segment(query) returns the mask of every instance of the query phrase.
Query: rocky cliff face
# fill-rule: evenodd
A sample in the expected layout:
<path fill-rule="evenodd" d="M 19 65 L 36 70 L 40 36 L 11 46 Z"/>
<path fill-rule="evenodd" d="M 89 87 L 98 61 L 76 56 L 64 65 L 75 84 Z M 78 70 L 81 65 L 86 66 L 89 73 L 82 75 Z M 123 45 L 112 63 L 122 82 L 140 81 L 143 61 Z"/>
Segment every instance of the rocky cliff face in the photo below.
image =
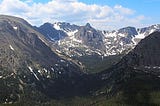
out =
<path fill-rule="evenodd" d="M 102 51 L 105 51 L 105 46 L 104 46 L 102 34 L 93 28 L 91 27 L 89 23 L 85 24 L 87 25 L 81 27 L 77 33 L 75 33 L 75 38 L 78 38 L 76 39 L 82 41 L 82 44 L 86 44 L 85 45 L 90 47 L 91 48 L 98 49 Z"/>
<path fill-rule="evenodd" d="M 55 29 L 52 24 L 48 23 L 46 23 L 42 25 L 38 28 L 36 27 L 34 28 L 42 34 L 45 35 L 46 38 L 51 40 L 55 42 L 56 41 L 64 38 L 68 36 L 65 32 L 58 30 Z"/>

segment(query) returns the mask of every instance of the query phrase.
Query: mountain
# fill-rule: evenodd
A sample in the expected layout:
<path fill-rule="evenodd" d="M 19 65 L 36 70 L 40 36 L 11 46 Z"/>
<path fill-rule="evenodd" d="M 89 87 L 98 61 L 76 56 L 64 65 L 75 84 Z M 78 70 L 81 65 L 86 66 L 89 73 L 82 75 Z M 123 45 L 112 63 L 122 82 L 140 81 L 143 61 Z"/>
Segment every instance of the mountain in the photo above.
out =
<path fill-rule="evenodd" d="M 66 55 L 70 57 L 89 55 L 97 55 L 104 56 L 117 55 L 127 53 L 137 45 L 140 40 L 143 39 L 150 34 L 155 31 L 157 31 L 160 29 L 160 25 L 158 24 L 143 28 L 127 27 L 112 31 L 108 31 L 102 30 L 104 31 L 97 30 L 94 28 L 88 23 L 84 26 L 72 25 L 69 23 L 62 22 L 57 22 L 53 24 L 48 25 L 50 26 L 50 28 L 43 25 L 38 28 L 41 33 L 46 36 L 47 36 L 48 39 L 52 41 L 53 45 L 57 51 L 61 52 L 61 53 Z M 60 39 L 57 38 L 55 42 L 54 38 L 55 39 L 54 37 L 59 37 Z M 48 33 L 52 31 L 56 33 L 54 33 Z M 49 30 L 51 31 L 47 32 L 45 32 Z"/>
<path fill-rule="evenodd" d="M 105 47 L 103 41 L 103 39 L 101 33 L 98 32 L 98 31 L 91 27 L 91 26 L 88 22 L 86 25 L 81 27 L 78 31 L 79 32 L 75 33 L 75 38 L 80 41 L 83 42 L 81 43 L 87 46 L 92 48 L 102 50 L 100 51 L 105 51 Z"/>
<path fill-rule="evenodd" d="M 34 28 L 42 34 L 46 36 L 45 37 L 48 39 L 52 39 L 50 40 L 55 41 L 62 39 L 68 35 L 64 32 L 59 30 L 57 30 L 51 25 L 53 24 L 48 23 L 44 23 L 44 24 L 39 27 L 39 28 L 36 27 Z"/>
<path fill-rule="evenodd" d="M 157 32 L 154 32 L 139 42 L 136 47 L 132 50 L 126 55 L 115 65 L 111 68 L 116 68 L 111 70 L 120 70 L 118 71 L 119 73 L 122 68 L 122 71 L 126 71 L 126 72 L 123 73 L 127 73 L 127 68 L 128 69 L 136 70 L 138 72 L 142 72 L 152 74 L 157 76 L 158 78 L 159 76 L 159 61 L 160 63 L 159 55 L 158 55 L 160 51 L 159 50 L 160 46 L 159 45 L 160 33 L 159 31 L 155 31 Z"/>
<path fill-rule="evenodd" d="M 160 50 L 159 52 L 160 45 L 159 47 L 160 32 L 156 31 L 157 32 L 154 32 L 148 36 L 139 43 L 132 52 L 130 52 L 126 58 L 127 58 L 131 59 L 127 61 L 129 61 L 127 64 L 131 66 L 134 66 L 135 69 L 150 70 L 158 70 L 154 72 L 157 72 L 158 72 L 159 68 L 160 60 L 159 56 Z M 155 75 L 159 75 L 160 74 L 156 73 Z"/>
<path fill-rule="evenodd" d="M 79 29 L 80 27 L 76 25 L 73 24 L 72 26 L 70 23 L 61 22 L 57 22 L 53 24 L 49 23 L 45 23 L 39 27 L 34 26 L 36 27 L 34 27 L 35 29 L 36 30 L 47 37 L 47 39 L 49 39 L 55 42 L 64 38 L 68 36 L 73 32 L 71 31 L 75 31 Z"/>
<path fill-rule="evenodd" d="M 160 30 L 160 25 L 158 24 L 143 28 L 137 28 L 129 26 L 127 27 L 112 31 L 102 30 L 98 30 L 94 28 L 88 23 L 84 26 L 80 26 L 64 22 L 57 22 L 52 24 L 50 23 L 45 23 L 45 24 L 41 26 L 36 28 L 36 30 L 43 34 L 47 39 L 51 43 L 52 49 L 58 53 L 66 56 L 75 60 L 77 64 L 81 64 L 86 71 L 90 73 L 97 72 L 97 68 L 99 71 L 103 71 L 103 70 L 108 68 L 117 63 L 121 58 L 135 47 L 138 43 L 139 42 L 153 32 L 158 31 Z M 97 60 L 99 64 L 94 65 Z"/>
<path fill-rule="evenodd" d="M 19 101 L 28 100 L 37 102 L 40 101 L 44 101 L 50 97 L 60 94 L 62 95 L 67 94 L 66 92 L 72 90 L 63 86 L 70 86 L 74 84 L 74 80 L 77 80 L 84 74 L 80 68 L 68 58 L 65 58 L 56 53 L 50 48 L 50 44 L 46 38 L 41 34 L 35 30 L 29 23 L 24 20 L 20 18 L 9 16 L 4 15 L 0 15 L 0 83 L 1 81 L 0 88 L 0 103 L 11 103 Z"/>
<path fill-rule="evenodd" d="M 62 105 L 60 106 L 70 105 L 68 106 L 80 105 L 89 106 L 87 105 L 96 106 L 108 105 L 115 106 L 119 105 L 130 106 L 155 106 L 160 104 L 159 99 L 160 95 L 160 91 L 159 66 L 158 67 L 159 61 L 159 46 L 160 32 L 156 31 L 145 38 L 138 43 L 138 45 L 119 61 L 119 62 L 108 69 L 103 71 L 99 73 L 88 75 L 83 75 L 81 81 L 77 81 L 76 83 L 77 84 L 72 87 L 72 90 L 76 91 L 81 92 L 82 95 L 79 96 L 71 99 L 63 100 L 58 100 L 51 102 L 53 103 Z M 75 93 L 74 91 L 75 95 L 78 95 Z M 72 100 L 69 102 L 67 101 Z"/>
<path fill-rule="evenodd" d="M 35 30 L 34 31 L 35 27 L 31 26 L 29 23 L 22 19 L 17 17 L 2 15 L 0 15 L 0 84 L 0 104 L 9 105 L 18 105 L 22 106 L 35 105 L 50 105 L 50 101 L 55 100 L 62 100 L 66 98 L 73 98 L 76 96 L 80 96 L 91 95 L 91 92 L 97 89 L 103 85 L 99 82 L 102 80 L 96 78 L 98 77 L 94 75 L 89 75 L 83 72 L 80 67 L 71 60 L 71 59 L 61 55 L 62 54 L 55 53 L 54 49 L 50 48 L 50 42 L 40 33 Z"/>
<path fill-rule="evenodd" d="M 98 73 L 98 75 L 104 82 L 104 80 L 108 82 L 109 83 L 106 83 L 105 87 L 99 91 L 99 94 L 103 94 L 112 95 L 111 99 L 108 100 L 113 102 L 110 103 L 114 104 L 116 101 L 116 106 L 121 104 L 126 105 L 149 105 L 147 106 L 154 105 L 159 105 L 159 101 L 156 100 L 159 98 L 160 89 L 160 85 L 159 87 L 160 81 L 159 76 L 160 72 L 159 61 L 160 63 L 159 55 L 160 51 L 159 50 L 160 46 L 159 42 L 160 38 L 160 32 L 156 31 L 151 34 L 139 42 L 137 46 L 132 50 L 117 63 L 110 68 L 100 73 Z"/>
<path fill-rule="evenodd" d="M 159 61 L 160 63 L 159 55 L 160 51 L 159 50 L 160 46 L 159 45 L 160 33 L 159 31 L 155 31 L 157 32 L 154 32 L 139 42 L 133 50 L 132 50 L 119 61 L 119 62 L 109 69 L 107 69 L 111 71 L 103 71 L 102 73 L 108 72 L 112 72 L 110 74 L 115 72 L 116 73 L 114 74 L 119 73 L 119 77 L 120 77 L 120 73 L 123 73 L 122 77 L 123 76 L 127 76 L 126 77 L 128 76 L 123 74 L 127 74 L 134 72 L 140 73 L 144 73 L 156 76 L 157 77 L 159 77 Z M 129 75 L 128 77 L 130 77 Z M 118 77 L 118 74 L 117 75 Z"/>
<path fill-rule="evenodd" d="M 74 24 L 72 24 L 64 22 L 55 22 L 53 25 L 53 27 L 57 30 L 62 30 L 67 33 L 68 32 L 74 31 L 79 29 L 80 27 Z"/>
<path fill-rule="evenodd" d="M 50 26 L 53 26 L 49 28 L 43 25 L 36 29 L 44 35 L 46 36 L 51 36 L 49 37 L 48 37 L 52 42 L 54 46 L 52 47 L 56 48 L 56 50 L 61 52 L 61 53 L 66 55 L 70 57 L 77 56 L 85 55 L 86 54 L 90 55 L 91 54 L 100 54 L 104 52 L 105 52 L 105 47 L 103 43 L 103 40 L 102 35 L 99 31 L 95 29 L 88 23 L 84 26 L 71 25 L 71 24 L 63 22 L 57 22 L 53 24 L 50 24 Z M 63 39 L 56 40 L 58 41 L 52 40 L 55 38 L 51 37 L 52 36 L 59 36 Z M 46 29 L 52 31 L 55 29 L 57 30 L 57 33 L 52 33 L 46 32 Z M 59 32 L 64 32 L 67 36 L 63 37 L 65 36 Z"/>
<path fill-rule="evenodd" d="M 147 36 L 155 31 L 159 31 L 160 26 L 158 23 L 157 25 L 153 25 L 145 28 L 140 28 L 128 27 L 122 28 L 116 31 L 102 31 L 102 33 L 103 33 L 105 37 L 104 39 L 105 41 L 104 40 L 108 53 L 106 54 L 110 55 L 114 55 L 124 53 L 129 51 L 135 47 L 135 45 L 137 45 L 139 41 L 143 39 Z"/>

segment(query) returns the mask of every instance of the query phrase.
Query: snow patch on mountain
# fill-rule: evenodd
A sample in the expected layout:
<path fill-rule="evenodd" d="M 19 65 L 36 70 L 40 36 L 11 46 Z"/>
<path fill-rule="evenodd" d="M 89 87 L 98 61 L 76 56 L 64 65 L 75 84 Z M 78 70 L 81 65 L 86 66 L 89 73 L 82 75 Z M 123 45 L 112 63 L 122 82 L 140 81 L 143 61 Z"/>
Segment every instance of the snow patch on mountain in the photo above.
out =
<path fill-rule="evenodd" d="M 14 47 L 13 49 L 12 45 L 9 45 L 10 49 L 14 51 Z"/>
<path fill-rule="evenodd" d="M 146 38 L 145 37 L 145 34 L 144 33 L 140 34 L 139 32 L 139 34 L 135 36 L 135 38 L 142 39 Z"/>
<path fill-rule="evenodd" d="M 66 32 L 68 36 L 75 36 L 73 35 L 79 31 L 77 30 L 73 30 L 75 31 L 67 31 L 69 32 L 63 31 Z"/>
<path fill-rule="evenodd" d="M 149 34 L 150 34 L 156 31 L 156 29 L 151 29 Z"/>
<path fill-rule="evenodd" d="M 19 28 L 15 26 L 13 27 L 15 31 L 16 30 Z"/>
<path fill-rule="evenodd" d="M 57 30 L 61 30 L 61 29 L 58 23 L 54 23 L 56 24 L 53 24 L 53 27 Z"/>
<path fill-rule="evenodd" d="M 37 80 L 40 80 L 36 74 L 30 66 L 28 66 L 28 68 L 33 75 L 34 75 Z"/>

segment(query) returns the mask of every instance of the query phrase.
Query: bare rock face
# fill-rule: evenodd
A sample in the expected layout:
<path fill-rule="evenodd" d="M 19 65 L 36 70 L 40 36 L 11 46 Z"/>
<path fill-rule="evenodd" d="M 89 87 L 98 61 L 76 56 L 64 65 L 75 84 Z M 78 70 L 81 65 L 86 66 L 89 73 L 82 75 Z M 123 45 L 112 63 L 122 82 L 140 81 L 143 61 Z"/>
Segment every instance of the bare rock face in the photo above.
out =
<path fill-rule="evenodd" d="M 39 28 L 36 27 L 34 28 L 42 34 L 45 35 L 46 38 L 51 40 L 54 41 L 60 40 L 68 36 L 65 32 L 58 30 L 55 29 L 52 24 L 48 23 L 44 23 L 44 24 L 39 27 Z"/>
<path fill-rule="evenodd" d="M 83 44 L 84 44 L 92 48 L 99 49 L 103 51 L 105 51 L 105 46 L 104 46 L 102 34 L 93 28 L 91 27 L 89 23 L 85 24 L 87 25 L 81 27 L 77 33 L 76 32 L 75 37 L 83 42 Z"/>

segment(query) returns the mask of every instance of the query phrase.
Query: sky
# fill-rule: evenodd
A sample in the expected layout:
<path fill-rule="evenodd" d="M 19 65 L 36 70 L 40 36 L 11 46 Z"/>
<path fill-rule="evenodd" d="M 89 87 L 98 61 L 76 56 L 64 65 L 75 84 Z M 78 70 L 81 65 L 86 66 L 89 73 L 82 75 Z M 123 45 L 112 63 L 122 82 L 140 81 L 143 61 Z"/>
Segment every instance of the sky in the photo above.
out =
<path fill-rule="evenodd" d="M 160 0 L 0 0 L 0 14 L 17 16 L 23 18 L 33 25 L 39 26 L 46 22 L 54 23 L 57 22 L 67 22 L 73 24 L 82 25 L 86 25 L 84 24 L 89 23 L 94 27 L 101 30 L 113 30 L 128 26 L 139 27 L 143 27 L 155 24 L 160 24 L 160 18 L 159 20 L 160 14 L 159 12 L 160 8 Z"/>

